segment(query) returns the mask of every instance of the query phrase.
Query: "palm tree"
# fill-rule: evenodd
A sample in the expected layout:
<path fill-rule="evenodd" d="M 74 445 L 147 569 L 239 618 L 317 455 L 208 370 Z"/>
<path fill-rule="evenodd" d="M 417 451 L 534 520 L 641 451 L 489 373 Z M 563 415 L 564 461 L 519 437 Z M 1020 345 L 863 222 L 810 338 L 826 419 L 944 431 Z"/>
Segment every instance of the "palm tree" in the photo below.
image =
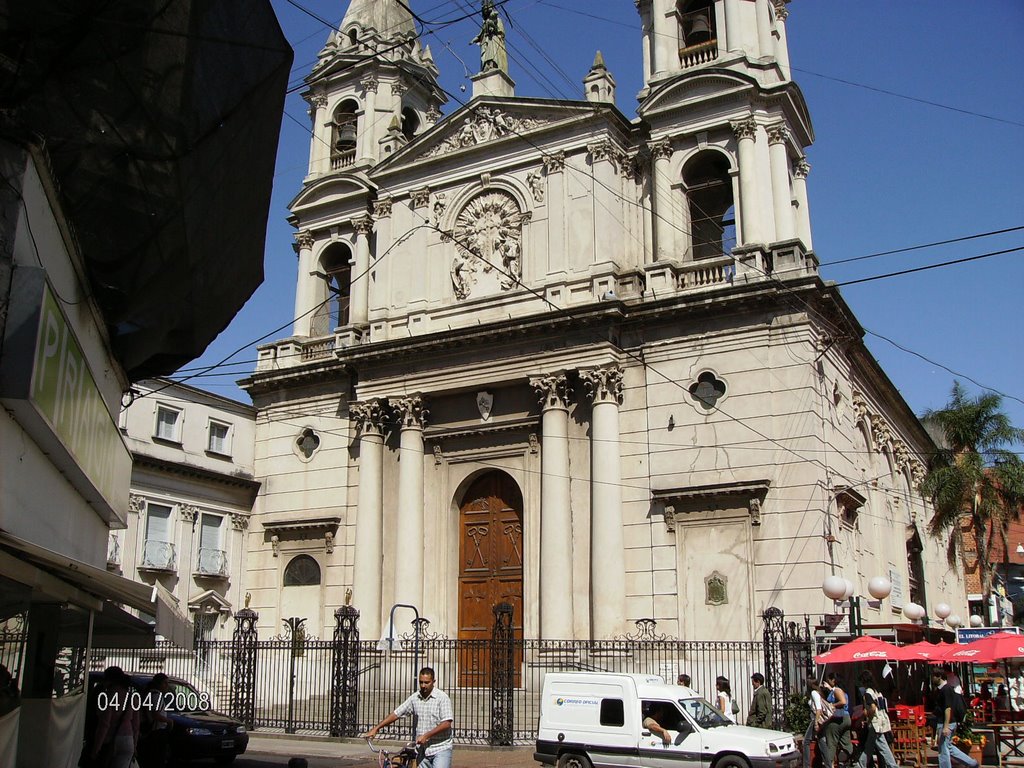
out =
<path fill-rule="evenodd" d="M 1024 497 L 1024 467 L 1019 456 L 1010 449 L 1014 443 L 1024 442 L 1024 430 L 1015 427 L 1002 409 L 1002 397 L 991 392 L 971 397 L 958 380 L 953 386 L 950 401 L 941 409 L 926 411 L 921 417 L 924 424 L 938 428 L 940 449 L 934 457 L 920 488 L 921 493 L 932 500 L 934 513 L 929 523 L 929 532 L 935 536 L 949 535 L 947 558 L 951 567 L 955 567 L 957 560 L 964 562 L 964 533 L 973 536 L 985 606 L 989 606 L 995 570 L 988 555 L 993 536 L 1000 535 L 1005 552 L 1008 525 L 1017 515 Z"/>

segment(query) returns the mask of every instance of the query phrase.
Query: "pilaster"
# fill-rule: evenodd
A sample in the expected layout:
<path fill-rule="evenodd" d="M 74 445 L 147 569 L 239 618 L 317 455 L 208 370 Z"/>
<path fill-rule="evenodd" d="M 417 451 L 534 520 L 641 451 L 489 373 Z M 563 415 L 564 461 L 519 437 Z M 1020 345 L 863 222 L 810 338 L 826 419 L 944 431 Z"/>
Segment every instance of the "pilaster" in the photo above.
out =
<path fill-rule="evenodd" d="M 764 242 L 764 236 L 757 192 L 757 182 L 755 144 L 758 127 L 753 117 L 731 123 L 738 146 L 740 199 L 739 221 L 741 236 L 738 243 L 744 245 Z"/>
<path fill-rule="evenodd" d="M 775 240 L 780 241 L 791 240 L 795 235 L 792 206 L 792 194 L 790 186 L 790 167 L 788 157 L 788 131 L 784 124 L 778 123 L 767 128 L 769 149 L 770 171 L 775 227 Z"/>
<path fill-rule="evenodd" d="M 367 215 L 353 220 L 352 224 L 356 234 L 356 249 L 350 287 L 350 310 L 349 321 L 352 325 L 363 327 L 368 323 L 368 292 L 370 261 L 370 253 L 369 236 L 373 229 L 373 219 Z"/>
<path fill-rule="evenodd" d="M 805 157 L 801 157 L 795 164 L 793 170 L 793 180 L 794 196 L 797 202 L 796 223 L 798 237 L 803 241 L 805 250 L 809 252 L 813 250 L 806 180 L 812 167 Z"/>
<path fill-rule="evenodd" d="M 671 259 L 676 253 L 675 238 L 675 230 L 672 219 L 672 208 L 671 159 L 673 151 L 670 139 L 663 139 L 649 144 L 652 160 L 653 189 L 654 243 L 656 256 L 655 260 Z"/>
<path fill-rule="evenodd" d="M 387 414 L 384 403 L 376 398 L 365 402 L 349 404 L 350 419 L 359 427 L 359 483 L 357 501 L 353 585 L 353 604 L 361 613 L 361 630 L 369 637 L 380 637 L 382 600 L 382 577 L 381 568 L 383 552 L 382 494 L 383 472 L 383 432 Z"/>
<path fill-rule="evenodd" d="M 309 336 L 312 319 L 317 304 L 316 287 L 315 266 L 313 262 L 313 247 L 316 239 L 308 229 L 295 233 L 295 248 L 298 254 L 298 262 L 294 310 L 295 310 L 293 332 L 293 336 Z"/>
<path fill-rule="evenodd" d="M 417 393 L 392 401 L 400 424 L 399 475 L 397 525 L 399 548 L 395 561 L 395 583 L 394 602 L 414 605 L 422 611 L 424 572 L 423 568 L 424 506 L 423 468 L 424 454 L 423 430 L 428 413 L 422 396 Z"/>

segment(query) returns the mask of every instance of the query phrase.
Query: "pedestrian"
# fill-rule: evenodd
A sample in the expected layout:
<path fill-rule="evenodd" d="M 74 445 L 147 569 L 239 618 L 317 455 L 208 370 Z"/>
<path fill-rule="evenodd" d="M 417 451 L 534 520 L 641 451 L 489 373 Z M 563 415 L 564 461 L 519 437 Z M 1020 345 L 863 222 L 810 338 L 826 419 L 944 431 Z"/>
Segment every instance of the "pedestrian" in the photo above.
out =
<path fill-rule="evenodd" d="M 91 765 L 97 768 L 128 768 L 135 754 L 138 743 L 140 730 L 140 710 L 133 706 L 130 693 L 133 689 L 130 678 L 120 668 L 111 668 L 104 672 L 105 689 L 98 699 L 98 715 L 91 750 Z"/>
<path fill-rule="evenodd" d="M 366 733 L 363 738 L 373 739 L 379 730 L 410 714 L 415 715 L 416 731 L 415 742 L 420 751 L 417 760 L 418 768 L 450 768 L 452 760 L 453 742 L 452 728 L 454 719 L 452 704 L 449 696 L 435 686 L 435 671 L 427 666 L 419 671 L 419 690 L 408 697 L 402 704 Z"/>
<path fill-rule="evenodd" d="M 897 768 L 897 763 L 889 746 L 887 734 L 891 733 L 891 723 L 887 711 L 887 701 L 877 690 L 873 674 L 868 670 L 862 670 L 860 681 L 863 688 L 863 697 L 864 717 L 866 724 L 865 737 L 861 747 L 861 754 L 858 761 L 861 768 L 866 768 L 877 751 L 886 768 Z"/>
<path fill-rule="evenodd" d="M 979 763 L 951 742 L 957 727 L 966 713 L 966 703 L 961 695 L 949 681 L 946 671 L 937 669 L 932 672 L 933 681 L 938 687 L 938 704 L 934 713 L 937 721 L 936 730 L 938 737 L 938 768 L 952 768 L 951 760 L 954 758 L 971 768 L 978 768 Z"/>
<path fill-rule="evenodd" d="M 754 692 L 746 720 L 746 726 L 761 728 L 770 728 L 772 724 L 771 699 L 768 691 L 764 684 L 764 678 L 761 673 L 757 672 L 751 676 L 752 687 Z"/>
<path fill-rule="evenodd" d="M 810 712 L 809 722 L 804 737 L 802 748 L 803 768 L 812 768 L 811 745 L 818 738 L 820 729 L 823 724 L 822 699 L 817 682 L 814 677 L 807 677 L 805 684 L 805 691 Z M 819 744 L 818 753 L 820 754 L 821 748 Z"/>
<path fill-rule="evenodd" d="M 688 674 L 680 673 L 677 678 L 677 685 L 693 689 L 691 688 L 691 678 Z"/>
<path fill-rule="evenodd" d="M 163 673 L 156 673 L 142 695 L 143 708 L 140 739 L 138 753 L 139 762 L 142 768 L 166 768 L 168 762 L 171 730 L 173 722 L 167 713 L 168 693 L 170 689 L 169 677 Z"/>
<path fill-rule="evenodd" d="M 825 722 L 820 730 L 820 742 L 822 757 L 823 768 L 831 768 L 838 748 L 844 750 L 848 756 L 852 756 L 853 750 L 851 735 L 851 722 L 848 698 L 845 692 L 839 685 L 834 672 L 828 672 L 823 683 L 823 688 L 826 693 L 825 699 L 834 709 L 832 717 Z"/>
<path fill-rule="evenodd" d="M 996 712 L 1002 712 L 1004 713 L 1009 711 L 1011 702 L 1008 690 L 1005 684 L 1000 683 L 998 685 L 996 694 L 994 698 L 994 707 Z"/>
<path fill-rule="evenodd" d="M 1024 711 L 1024 678 L 1019 667 L 1010 669 L 1009 685 L 1008 685 L 1011 709 L 1016 712 Z"/>
<path fill-rule="evenodd" d="M 739 711 L 739 706 L 732 700 L 731 686 L 729 680 L 723 676 L 718 676 L 716 680 L 717 704 L 720 711 L 730 722 L 736 723 L 736 716 Z"/>
<path fill-rule="evenodd" d="M 943 666 L 942 670 L 948 683 L 953 687 L 954 691 L 958 694 L 963 695 L 963 690 L 962 683 L 958 675 L 956 674 L 951 665 L 947 664 Z"/>

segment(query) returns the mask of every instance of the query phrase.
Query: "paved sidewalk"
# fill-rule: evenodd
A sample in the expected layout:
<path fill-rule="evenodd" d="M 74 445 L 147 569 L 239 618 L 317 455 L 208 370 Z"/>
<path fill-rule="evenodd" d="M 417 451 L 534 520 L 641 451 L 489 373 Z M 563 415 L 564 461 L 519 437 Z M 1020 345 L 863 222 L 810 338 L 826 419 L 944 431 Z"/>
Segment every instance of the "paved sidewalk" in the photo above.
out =
<path fill-rule="evenodd" d="M 310 735 L 270 733 L 255 731 L 250 733 L 250 739 L 246 754 L 260 754 L 279 755 L 284 758 L 282 765 L 286 764 L 286 759 L 294 756 L 310 758 L 318 757 L 335 759 L 339 768 L 350 768 L 377 767 L 377 760 L 363 739 L 333 739 L 329 737 Z M 476 768 L 538 768 L 539 764 L 533 760 L 534 747 L 491 748 L 485 747 L 456 746 L 453 761 L 455 765 L 472 765 Z M 379 741 L 374 744 L 390 750 L 397 750 L 402 744 L 389 741 Z"/>

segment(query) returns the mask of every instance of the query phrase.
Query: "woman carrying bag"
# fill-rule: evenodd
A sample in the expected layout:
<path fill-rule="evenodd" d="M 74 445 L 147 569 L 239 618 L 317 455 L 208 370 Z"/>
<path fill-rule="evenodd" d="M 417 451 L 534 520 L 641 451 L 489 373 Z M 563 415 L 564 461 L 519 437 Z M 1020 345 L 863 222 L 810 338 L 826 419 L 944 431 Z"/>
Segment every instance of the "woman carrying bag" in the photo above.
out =
<path fill-rule="evenodd" d="M 98 701 L 100 709 L 98 716 L 93 744 L 90 765 L 94 768 L 129 768 L 133 764 L 140 733 L 140 714 L 138 708 L 132 707 L 131 686 L 130 678 L 124 673 L 111 675 L 103 696 Z"/>
<path fill-rule="evenodd" d="M 881 758 L 886 768 L 897 768 L 897 763 L 889 746 L 888 737 L 892 729 L 884 699 L 875 688 L 875 683 L 872 673 L 868 670 L 863 670 L 860 680 L 863 687 L 864 716 L 867 726 L 862 751 L 858 762 L 861 768 L 865 768 L 876 752 Z"/>
<path fill-rule="evenodd" d="M 824 690 L 827 694 L 825 700 L 832 706 L 834 710 L 830 718 L 821 727 L 822 761 L 824 768 L 831 768 L 835 760 L 837 749 L 843 749 L 848 755 L 852 755 L 853 749 L 851 735 L 851 722 L 848 698 L 844 690 L 838 685 L 835 673 L 831 672 L 826 675 L 822 685 Z"/>

